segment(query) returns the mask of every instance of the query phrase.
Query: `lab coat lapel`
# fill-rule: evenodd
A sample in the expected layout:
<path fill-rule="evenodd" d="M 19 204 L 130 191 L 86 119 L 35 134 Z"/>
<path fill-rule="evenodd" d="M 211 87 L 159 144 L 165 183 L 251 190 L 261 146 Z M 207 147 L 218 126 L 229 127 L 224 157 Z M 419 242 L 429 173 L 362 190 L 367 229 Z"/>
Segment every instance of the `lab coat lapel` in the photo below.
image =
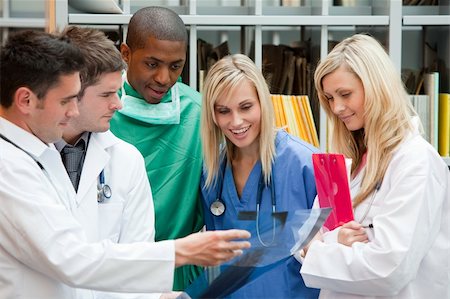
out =
<path fill-rule="evenodd" d="M 90 138 L 86 155 L 84 162 L 77 194 L 76 199 L 78 206 L 86 196 L 88 192 L 91 188 L 97 188 L 97 179 L 100 173 L 105 167 L 109 160 L 109 155 L 106 151 L 105 148 L 109 146 L 102 137 L 102 134 L 98 133 L 92 133 Z"/>
<path fill-rule="evenodd" d="M 58 194 L 59 198 L 69 211 L 72 211 L 75 203 L 74 199 L 75 197 L 75 192 L 72 184 L 67 174 L 58 151 L 54 147 L 53 145 L 49 145 L 51 146 L 41 154 L 38 159 L 42 164 L 48 176 L 51 181 L 53 186 Z"/>

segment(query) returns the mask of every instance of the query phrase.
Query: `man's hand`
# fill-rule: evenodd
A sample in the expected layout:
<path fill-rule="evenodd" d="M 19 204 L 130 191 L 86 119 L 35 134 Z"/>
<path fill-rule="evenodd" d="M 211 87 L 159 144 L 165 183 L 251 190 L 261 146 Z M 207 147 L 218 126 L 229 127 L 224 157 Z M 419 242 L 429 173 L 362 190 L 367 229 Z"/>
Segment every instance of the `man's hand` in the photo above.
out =
<path fill-rule="evenodd" d="M 343 226 L 339 229 L 338 236 L 338 242 L 342 244 L 347 246 L 351 246 L 354 242 L 360 242 L 367 243 L 368 241 L 368 236 L 363 226 L 357 222 L 353 221 L 351 221 L 341 225 Z"/>
<path fill-rule="evenodd" d="M 184 292 L 178 291 L 172 291 L 172 292 L 160 294 L 162 295 L 158 298 L 161 299 L 174 299 L 179 298 L 182 294 Z M 190 298 L 188 295 L 186 298 Z"/>
<path fill-rule="evenodd" d="M 176 267 L 187 264 L 191 264 L 203 266 L 213 266 L 221 264 L 243 253 L 242 249 L 250 248 L 250 243 L 247 241 L 232 241 L 236 239 L 245 239 L 250 238 L 250 232 L 243 230 L 234 230 L 210 231 L 195 233 L 183 238 L 175 240 L 175 263 Z"/>

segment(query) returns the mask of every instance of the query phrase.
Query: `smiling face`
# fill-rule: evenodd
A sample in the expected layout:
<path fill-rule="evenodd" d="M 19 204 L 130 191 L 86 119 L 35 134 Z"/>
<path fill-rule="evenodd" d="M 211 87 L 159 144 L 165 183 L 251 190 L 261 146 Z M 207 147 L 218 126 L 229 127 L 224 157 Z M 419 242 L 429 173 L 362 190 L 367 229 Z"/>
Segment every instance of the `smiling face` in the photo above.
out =
<path fill-rule="evenodd" d="M 121 71 L 117 71 L 118 72 L 105 73 L 101 75 L 97 83 L 86 88 L 83 95 L 80 100 L 78 106 L 80 114 L 79 116 L 74 118 L 70 121 L 68 130 L 64 133 L 64 139 L 67 139 L 70 134 L 70 139 L 75 138 L 74 143 L 83 132 L 102 132 L 107 131 L 110 127 L 110 121 L 115 111 L 121 109 L 122 105 L 120 100 L 118 97 L 117 92 L 121 87 L 122 80 L 121 75 Z"/>
<path fill-rule="evenodd" d="M 149 37 L 144 47 L 140 49 L 135 49 L 131 50 L 126 44 L 122 45 L 121 50 L 122 56 L 128 65 L 127 74 L 127 79 L 130 84 L 148 103 L 155 104 L 159 103 L 163 97 L 176 82 L 178 78 L 181 74 L 186 60 L 186 43 L 182 41 L 159 40 L 153 37 Z"/>
<path fill-rule="evenodd" d="M 242 80 L 230 93 L 220 96 L 217 100 L 214 107 L 214 113 L 217 125 L 228 139 L 237 147 L 237 150 L 259 149 L 259 138 L 261 122 L 261 109 L 258 95 L 254 86 L 249 80 Z"/>
<path fill-rule="evenodd" d="M 341 66 L 333 72 L 325 76 L 322 81 L 323 90 L 330 106 L 332 112 L 344 123 L 348 130 L 355 131 L 364 128 L 365 121 L 364 118 L 364 107 L 365 97 L 364 88 L 360 79 L 353 73 L 347 70 L 345 67 Z"/>
<path fill-rule="evenodd" d="M 30 93 L 30 116 L 27 125 L 27 130 L 35 135 L 45 143 L 51 143 L 56 141 L 62 137 L 63 131 L 66 129 L 71 118 L 78 116 L 77 100 L 77 96 L 80 89 L 80 81 L 79 72 L 73 74 L 60 76 L 58 84 L 48 90 L 43 99 L 38 99 L 34 93 Z"/>

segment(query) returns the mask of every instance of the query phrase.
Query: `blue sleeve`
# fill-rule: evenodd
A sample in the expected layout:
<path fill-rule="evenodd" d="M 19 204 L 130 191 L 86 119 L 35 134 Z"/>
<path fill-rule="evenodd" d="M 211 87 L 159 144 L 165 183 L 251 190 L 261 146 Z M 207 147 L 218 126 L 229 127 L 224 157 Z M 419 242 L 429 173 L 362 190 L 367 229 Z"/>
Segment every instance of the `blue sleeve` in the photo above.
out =
<path fill-rule="evenodd" d="M 307 206 L 308 208 L 312 208 L 314 200 L 317 194 L 314 176 L 314 174 L 312 162 L 312 152 L 311 154 L 305 157 L 304 156 L 304 161 L 302 175 L 304 181 L 307 202 Z"/>
<path fill-rule="evenodd" d="M 277 188 L 277 193 L 280 193 L 281 199 L 284 210 L 307 209 L 312 208 L 313 203 L 316 195 L 316 189 L 312 161 L 312 154 L 319 151 L 318 149 L 307 143 L 283 131 L 278 134 L 277 139 L 277 153 L 275 165 L 275 177 Z"/>

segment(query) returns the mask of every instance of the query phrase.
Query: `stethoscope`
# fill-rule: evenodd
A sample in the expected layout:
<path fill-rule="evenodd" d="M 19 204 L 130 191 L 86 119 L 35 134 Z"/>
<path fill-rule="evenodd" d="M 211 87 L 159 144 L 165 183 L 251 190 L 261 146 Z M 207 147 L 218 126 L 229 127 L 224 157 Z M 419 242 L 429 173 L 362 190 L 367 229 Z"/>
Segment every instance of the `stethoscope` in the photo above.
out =
<path fill-rule="evenodd" d="M 41 163 L 32 155 L 29 152 L 22 148 L 18 145 L 9 139 L 5 136 L 1 134 L 0 133 L 0 138 L 1 138 L 5 141 L 11 144 L 17 148 L 25 153 L 33 159 L 44 173 L 47 175 L 47 173 L 45 169 Z M 52 182 L 51 179 L 50 181 Z"/>
<path fill-rule="evenodd" d="M 109 185 L 105 183 L 105 177 L 104 170 L 103 168 L 98 177 L 97 188 L 97 201 L 98 203 L 102 203 L 106 200 L 111 198 L 112 194 L 112 190 L 110 186 Z M 89 132 L 87 144 L 86 149 L 87 150 L 89 146 L 91 136 L 91 132 Z"/>
<path fill-rule="evenodd" d="M 371 197 L 368 205 L 363 215 L 359 221 L 357 222 L 362 224 L 362 223 L 365 219 L 367 216 L 372 206 L 375 199 L 376 195 L 381 187 L 381 181 L 378 181 L 376 185 Z M 372 223 L 368 225 L 369 228 L 373 228 L 373 224 Z"/>
<path fill-rule="evenodd" d="M 41 163 L 30 153 L 12 141 L 2 134 L 0 134 L 0 138 L 16 147 L 18 149 L 22 151 L 34 160 L 37 164 L 41 170 L 47 178 L 50 183 L 53 187 L 55 191 L 58 190 L 58 189 L 55 184 L 51 178 L 49 174 Z M 64 202 L 66 202 L 66 201 L 62 199 L 58 191 L 57 193 L 58 197 Z M 71 207 L 66 205 L 69 210 L 71 209 Z"/>
<path fill-rule="evenodd" d="M 112 194 L 112 190 L 110 186 L 109 185 L 105 183 L 105 181 L 104 168 L 99 175 L 98 179 L 97 190 L 97 201 L 98 203 L 102 203 L 106 200 L 111 198 Z"/>
<path fill-rule="evenodd" d="M 262 195 L 264 188 L 270 188 L 271 192 L 272 214 L 276 212 L 276 204 L 275 187 L 272 183 L 266 184 L 264 181 L 264 177 L 261 171 L 259 180 L 257 193 L 256 212 L 256 231 L 259 242 L 265 247 L 268 247 L 274 243 L 275 239 L 275 234 L 276 224 L 275 217 L 272 217 L 273 224 L 272 225 L 272 239 L 269 243 L 265 243 L 262 239 L 260 233 L 260 208 L 262 201 Z M 217 185 L 218 183 L 218 191 L 216 195 L 216 199 L 212 202 L 210 206 L 210 210 L 213 215 L 218 217 L 224 214 L 226 208 L 225 204 L 221 198 L 222 198 L 223 187 L 226 167 L 226 159 L 225 157 L 223 164 L 221 173 L 218 178 Z M 271 182 L 274 179 L 272 170 Z"/>

